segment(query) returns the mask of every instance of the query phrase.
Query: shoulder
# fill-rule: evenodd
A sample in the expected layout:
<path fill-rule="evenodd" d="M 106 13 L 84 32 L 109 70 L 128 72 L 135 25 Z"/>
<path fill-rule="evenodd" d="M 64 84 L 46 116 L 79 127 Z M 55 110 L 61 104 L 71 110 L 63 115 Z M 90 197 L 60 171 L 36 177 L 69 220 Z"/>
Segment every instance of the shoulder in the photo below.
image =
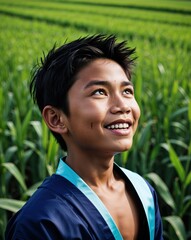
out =
<path fill-rule="evenodd" d="M 112 234 L 104 220 L 93 204 L 91 204 L 87 197 L 71 183 L 66 179 L 58 175 L 54 175 L 44 181 L 44 182 L 24 206 L 8 223 L 5 235 L 5 240 L 13 239 L 11 240 L 34 239 L 42 240 L 61 239 L 104 239 L 105 234 L 112 239 Z"/>
<path fill-rule="evenodd" d="M 60 191 L 64 186 L 65 183 L 61 177 L 53 175 L 53 177 L 47 178 L 34 194 L 20 210 L 20 211 L 16 213 L 8 223 L 5 235 L 5 239 L 55 239 L 62 239 L 64 234 L 68 232 L 69 224 L 75 221 L 72 217 L 72 206 L 68 203 L 67 199 L 71 192 L 67 192 L 65 187 L 63 193 Z"/>

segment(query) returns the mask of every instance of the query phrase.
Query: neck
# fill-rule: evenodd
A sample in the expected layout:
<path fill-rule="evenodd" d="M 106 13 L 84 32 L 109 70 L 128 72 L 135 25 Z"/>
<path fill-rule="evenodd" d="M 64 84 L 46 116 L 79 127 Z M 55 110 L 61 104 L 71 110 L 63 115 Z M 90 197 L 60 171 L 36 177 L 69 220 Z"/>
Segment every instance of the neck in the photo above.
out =
<path fill-rule="evenodd" d="M 89 186 L 93 187 L 108 186 L 112 183 L 114 178 L 113 171 L 114 156 L 98 156 L 94 154 L 89 154 L 91 155 L 85 154 L 72 154 L 68 153 L 68 155 L 66 159 L 66 163 L 86 182 Z"/>

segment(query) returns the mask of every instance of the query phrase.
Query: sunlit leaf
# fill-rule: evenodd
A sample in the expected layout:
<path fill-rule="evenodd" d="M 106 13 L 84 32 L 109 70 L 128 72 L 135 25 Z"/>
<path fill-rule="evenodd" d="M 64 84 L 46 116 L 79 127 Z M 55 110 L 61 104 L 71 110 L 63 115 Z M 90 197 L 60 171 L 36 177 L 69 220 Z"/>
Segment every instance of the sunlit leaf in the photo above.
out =
<path fill-rule="evenodd" d="M 42 137 L 42 129 L 41 122 L 37 121 L 31 121 L 31 124 L 35 130 L 38 136 L 38 137 Z"/>
<path fill-rule="evenodd" d="M 5 156 L 5 161 L 8 162 L 9 162 L 12 156 L 14 155 L 18 148 L 16 147 L 18 146 L 10 146 L 7 150 Z"/>
<path fill-rule="evenodd" d="M 191 100 L 189 100 L 188 107 L 188 116 L 190 123 L 191 121 Z"/>
<path fill-rule="evenodd" d="M 176 153 L 172 147 L 170 143 L 168 143 L 168 149 L 171 162 L 175 168 L 179 176 L 181 181 L 183 182 L 185 178 L 185 171 L 181 163 L 181 162 Z"/>
<path fill-rule="evenodd" d="M 23 122 L 22 123 L 22 134 L 24 138 L 27 132 L 27 129 L 29 125 L 32 113 L 32 109 L 30 109 L 27 113 L 25 117 Z"/>
<path fill-rule="evenodd" d="M 23 189 L 25 192 L 27 189 L 27 188 L 22 175 L 19 170 L 16 166 L 15 164 L 8 162 L 10 163 L 2 163 L 2 167 L 3 166 L 16 178 L 20 185 Z"/>
<path fill-rule="evenodd" d="M 185 181 L 185 185 L 186 187 L 190 185 L 191 183 L 191 171 L 187 176 Z"/>
<path fill-rule="evenodd" d="M 0 208 L 6 210 L 13 212 L 17 212 L 25 203 L 25 201 L 10 199 L 4 198 L 0 198 Z"/>
<path fill-rule="evenodd" d="M 37 189 L 41 184 L 43 182 L 39 182 L 37 183 L 36 183 L 33 185 L 28 189 L 27 190 L 24 194 L 24 195 L 28 196 L 32 196 L 32 195 Z"/>
<path fill-rule="evenodd" d="M 176 216 L 167 216 L 169 217 L 164 217 L 163 219 L 168 222 L 169 222 L 172 227 L 174 230 L 179 240 L 187 240 L 186 236 L 186 232 L 183 221 L 182 221 L 180 217 Z"/>
<path fill-rule="evenodd" d="M 157 174 L 152 172 L 153 173 L 146 174 L 146 176 L 145 177 L 149 179 L 155 184 L 157 191 L 161 197 L 165 202 L 167 204 L 173 209 L 175 209 L 175 204 L 173 199 L 168 188 L 165 183 Z"/>

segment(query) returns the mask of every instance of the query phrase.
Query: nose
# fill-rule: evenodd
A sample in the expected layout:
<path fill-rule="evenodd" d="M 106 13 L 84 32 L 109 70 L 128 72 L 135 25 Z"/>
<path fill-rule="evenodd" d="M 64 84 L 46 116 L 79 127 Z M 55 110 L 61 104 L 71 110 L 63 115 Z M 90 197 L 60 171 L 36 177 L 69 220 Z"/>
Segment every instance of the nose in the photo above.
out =
<path fill-rule="evenodd" d="M 117 97 L 114 98 L 116 99 L 113 99 L 112 105 L 110 110 L 112 114 L 122 113 L 122 114 L 131 112 L 130 102 L 129 104 L 127 101 L 128 100 L 123 98 L 125 97 L 119 96 Z"/>

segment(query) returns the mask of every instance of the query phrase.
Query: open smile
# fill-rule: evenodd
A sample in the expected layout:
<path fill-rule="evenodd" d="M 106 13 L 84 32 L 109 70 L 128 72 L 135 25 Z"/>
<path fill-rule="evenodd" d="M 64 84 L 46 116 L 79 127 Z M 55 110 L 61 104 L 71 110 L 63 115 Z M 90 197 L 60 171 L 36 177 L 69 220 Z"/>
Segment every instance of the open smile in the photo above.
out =
<path fill-rule="evenodd" d="M 131 126 L 130 125 L 129 123 L 117 123 L 119 124 L 114 124 L 106 126 L 107 129 L 127 129 Z"/>
<path fill-rule="evenodd" d="M 131 132 L 132 121 L 130 120 L 118 120 L 116 121 L 115 121 L 105 126 L 105 128 L 109 130 L 113 133 L 121 136 L 128 136 Z"/>
<path fill-rule="evenodd" d="M 118 129 L 129 129 L 132 125 L 132 121 L 130 119 L 126 120 L 120 119 L 115 121 L 114 121 L 106 125 L 105 128 L 113 130 Z"/>

